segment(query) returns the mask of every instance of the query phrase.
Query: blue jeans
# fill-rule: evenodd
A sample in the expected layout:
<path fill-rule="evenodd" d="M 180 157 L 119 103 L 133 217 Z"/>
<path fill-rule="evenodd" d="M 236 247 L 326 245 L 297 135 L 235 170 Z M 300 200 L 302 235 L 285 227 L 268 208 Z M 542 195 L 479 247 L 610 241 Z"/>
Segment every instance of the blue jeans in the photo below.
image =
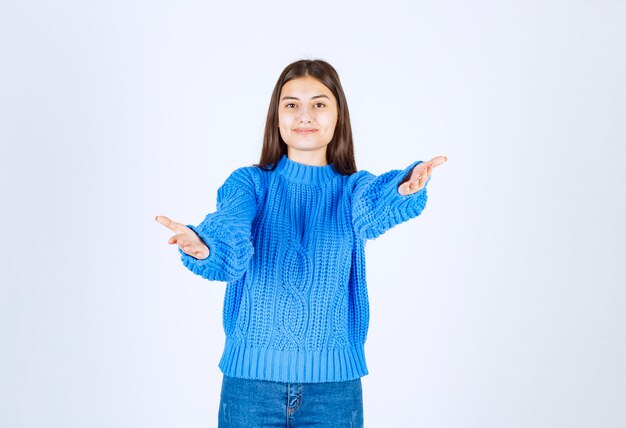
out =
<path fill-rule="evenodd" d="M 224 376 L 222 386 L 218 419 L 220 428 L 291 427 L 307 426 L 324 427 L 363 427 L 363 412 L 361 379 L 339 382 L 315 383 L 285 383 L 269 381 L 243 379 Z"/>

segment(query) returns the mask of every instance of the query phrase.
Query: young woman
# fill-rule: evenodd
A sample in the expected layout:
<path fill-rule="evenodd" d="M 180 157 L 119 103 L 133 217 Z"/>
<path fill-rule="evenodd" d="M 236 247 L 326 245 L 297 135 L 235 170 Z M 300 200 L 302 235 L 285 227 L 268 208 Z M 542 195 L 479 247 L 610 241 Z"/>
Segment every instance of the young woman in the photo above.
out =
<path fill-rule="evenodd" d="M 348 105 L 338 76 L 332 65 L 320 60 L 301 60 L 287 66 L 278 79 L 270 101 L 260 163 L 235 169 L 218 190 L 216 212 L 208 214 L 198 226 L 184 225 L 161 215 L 155 219 L 175 233 L 167 242 L 178 245 L 183 264 L 193 272 L 207 279 L 227 282 L 222 318 L 227 341 L 219 366 L 224 374 L 219 412 L 219 427 L 295 426 L 315 424 L 332 427 L 358 427 L 363 425 L 361 377 L 367 374 L 364 349 L 369 319 L 364 250 L 366 240 L 376 238 L 392 227 L 420 215 L 427 201 L 426 186 L 433 168 L 448 160 L 442 155 L 427 162 L 415 161 L 402 170 L 393 170 L 378 176 L 356 169 Z"/>

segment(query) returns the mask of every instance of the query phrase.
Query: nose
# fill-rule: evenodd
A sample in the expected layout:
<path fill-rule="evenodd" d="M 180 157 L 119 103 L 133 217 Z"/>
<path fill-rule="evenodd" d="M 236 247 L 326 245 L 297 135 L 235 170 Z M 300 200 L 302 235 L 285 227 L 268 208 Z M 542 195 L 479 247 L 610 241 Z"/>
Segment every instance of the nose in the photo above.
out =
<path fill-rule="evenodd" d="M 311 121 L 309 112 L 307 108 L 303 108 L 300 117 L 300 122 L 303 123 L 310 123 Z"/>

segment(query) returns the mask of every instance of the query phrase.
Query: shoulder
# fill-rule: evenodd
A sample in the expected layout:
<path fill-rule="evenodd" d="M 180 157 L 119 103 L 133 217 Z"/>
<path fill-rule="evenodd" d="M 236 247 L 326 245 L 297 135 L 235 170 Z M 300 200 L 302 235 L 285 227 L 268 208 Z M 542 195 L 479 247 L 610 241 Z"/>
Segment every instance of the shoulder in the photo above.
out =
<path fill-rule="evenodd" d="M 224 189 L 233 188 L 239 191 L 246 191 L 256 197 L 261 194 L 264 184 L 263 170 L 255 166 L 241 166 L 232 171 L 219 189 Z"/>
<path fill-rule="evenodd" d="M 224 183 L 231 183 L 233 184 L 238 183 L 243 185 L 248 184 L 254 181 L 258 177 L 258 173 L 255 171 L 256 167 L 252 166 L 241 166 L 232 171 Z"/>
<path fill-rule="evenodd" d="M 226 181 L 239 182 L 242 184 L 249 184 L 258 183 L 263 180 L 266 175 L 267 175 L 267 171 L 263 169 L 256 165 L 248 165 L 246 166 L 242 166 L 237 168 L 231 172 Z"/>
<path fill-rule="evenodd" d="M 346 184 L 349 190 L 353 193 L 376 178 L 376 176 L 370 172 L 366 170 L 360 170 L 355 172 L 348 176 Z"/>

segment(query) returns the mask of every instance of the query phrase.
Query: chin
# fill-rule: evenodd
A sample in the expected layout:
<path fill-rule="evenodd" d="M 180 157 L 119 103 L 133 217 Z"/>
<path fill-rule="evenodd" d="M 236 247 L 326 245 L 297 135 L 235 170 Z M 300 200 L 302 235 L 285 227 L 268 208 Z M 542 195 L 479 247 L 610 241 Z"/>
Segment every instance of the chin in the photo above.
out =
<path fill-rule="evenodd" d="M 326 146 L 323 144 L 308 143 L 306 144 L 299 143 L 295 144 L 287 144 L 288 147 L 295 150 L 311 151 L 323 149 Z"/>
<path fill-rule="evenodd" d="M 293 147 L 292 145 L 291 149 L 294 150 L 302 152 L 316 152 L 324 149 L 324 146 L 316 147 Z"/>

